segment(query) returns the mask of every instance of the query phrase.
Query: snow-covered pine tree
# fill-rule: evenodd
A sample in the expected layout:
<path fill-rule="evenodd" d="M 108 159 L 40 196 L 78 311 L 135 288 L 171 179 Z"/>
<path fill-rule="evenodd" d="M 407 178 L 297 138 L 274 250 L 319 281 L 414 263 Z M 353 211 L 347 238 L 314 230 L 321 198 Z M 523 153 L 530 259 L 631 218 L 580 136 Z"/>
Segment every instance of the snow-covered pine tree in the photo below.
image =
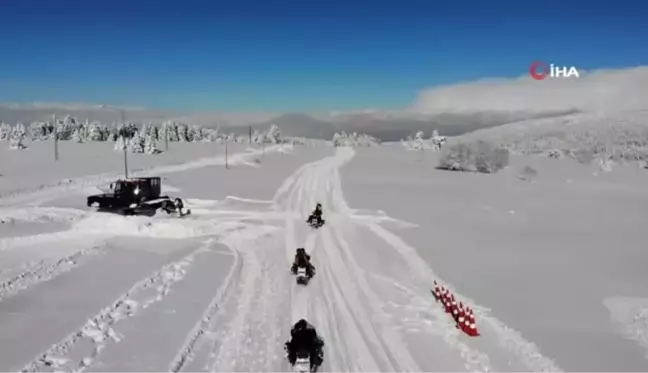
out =
<path fill-rule="evenodd" d="M 78 143 L 82 143 L 84 142 L 83 127 L 77 127 L 74 131 L 71 139 Z"/>
<path fill-rule="evenodd" d="M 51 127 L 49 123 L 41 121 L 38 121 L 32 125 L 32 139 L 35 140 L 46 140 L 49 136 L 51 132 Z"/>
<path fill-rule="evenodd" d="M 170 122 L 168 125 L 168 141 L 171 142 L 179 142 L 180 140 L 180 136 L 178 124 L 174 122 Z"/>
<path fill-rule="evenodd" d="M 67 116 L 64 120 L 60 121 L 56 124 L 56 132 L 58 140 L 66 141 L 71 139 L 75 129 L 76 123 L 74 118 Z"/>
<path fill-rule="evenodd" d="M 130 147 L 130 151 L 133 153 L 144 153 L 144 139 L 140 136 L 139 132 L 135 132 L 129 143 Z"/>
<path fill-rule="evenodd" d="M 12 128 L 11 133 L 10 144 L 9 149 L 21 150 L 27 147 L 23 145 L 23 141 L 27 133 L 25 127 L 22 123 L 18 123 L 15 127 Z"/>
<path fill-rule="evenodd" d="M 94 122 L 89 125 L 88 130 L 88 140 L 91 141 L 103 141 L 103 135 L 101 131 L 101 129 L 97 123 Z"/>
<path fill-rule="evenodd" d="M 429 146 L 424 138 L 424 132 L 419 130 L 415 135 L 412 146 L 413 149 L 418 150 L 424 150 L 429 148 Z"/>
<path fill-rule="evenodd" d="M 114 150 L 117 151 L 124 151 L 128 146 L 128 142 L 122 135 L 118 136 L 117 140 L 114 146 Z"/>
<path fill-rule="evenodd" d="M 177 127 L 178 141 L 181 142 L 186 142 L 190 141 L 188 137 L 188 128 L 187 124 L 183 123 L 179 123 Z"/>
<path fill-rule="evenodd" d="M 144 139 L 148 136 L 150 129 L 150 128 L 149 124 L 145 123 L 143 123 L 141 127 L 138 132 L 139 132 L 139 136 Z"/>
<path fill-rule="evenodd" d="M 0 125 L 0 141 L 8 141 L 10 138 L 11 128 L 8 123 L 1 122 Z"/>
<path fill-rule="evenodd" d="M 436 130 L 433 130 L 432 136 L 430 140 L 432 144 L 432 148 L 435 150 L 439 150 L 444 146 L 446 141 L 446 137 L 442 136 L 440 136 L 438 130 L 434 129 Z"/>
<path fill-rule="evenodd" d="M 152 126 L 151 127 L 150 134 L 156 142 L 160 140 L 160 130 L 158 126 L 154 125 Z"/>
<path fill-rule="evenodd" d="M 254 129 L 252 135 L 252 143 L 255 144 L 261 144 L 263 141 L 264 135 L 256 129 Z"/>
<path fill-rule="evenodd" d="M 267 141 L 274 144 L 278 144 L 281 143 L 281 133 L 277 125 L 276 124 L 272 124 L 266 135 Z"/>
<path fill-rule="evenodd" d="M 157 147 L 157 142 L 154 137 L 151 133 L 147 135 L 145 139 L 144 152 L 147 154 L 153 155 L 161 153 L 161 152 Z"/>

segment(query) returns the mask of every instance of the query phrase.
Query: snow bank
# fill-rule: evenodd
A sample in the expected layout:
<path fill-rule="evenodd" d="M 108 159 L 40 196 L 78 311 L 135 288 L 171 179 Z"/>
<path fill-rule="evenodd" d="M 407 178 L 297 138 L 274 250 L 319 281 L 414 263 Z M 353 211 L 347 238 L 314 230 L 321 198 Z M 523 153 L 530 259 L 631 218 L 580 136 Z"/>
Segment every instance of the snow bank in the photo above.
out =
<path fill-rule="evenodd" d="M 646 357 L 648 360 L 648 298 L 614 297 L 606 299 L 603 303 L 609 310 L 611 319 L 615 322 L 619 324 L 622 333 L 629 338 L 635 341 L 645 350 Z"/>

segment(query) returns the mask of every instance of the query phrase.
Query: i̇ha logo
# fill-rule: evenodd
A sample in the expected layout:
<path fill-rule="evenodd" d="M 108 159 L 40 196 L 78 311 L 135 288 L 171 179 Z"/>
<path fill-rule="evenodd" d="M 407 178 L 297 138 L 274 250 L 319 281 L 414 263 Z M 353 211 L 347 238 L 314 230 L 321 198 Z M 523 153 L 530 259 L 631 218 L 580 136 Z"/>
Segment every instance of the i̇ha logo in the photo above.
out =
<path fill-rule="evenodd" d="M 543 80 L 548 77 L 553 78 L 581 78 L 578 69 L 574 66 L 557 66 L 553 64 L 549 64 L 541 61 L 536 61 L 532 63 L 529 71 L 532 78 L 536 80 Z"/>

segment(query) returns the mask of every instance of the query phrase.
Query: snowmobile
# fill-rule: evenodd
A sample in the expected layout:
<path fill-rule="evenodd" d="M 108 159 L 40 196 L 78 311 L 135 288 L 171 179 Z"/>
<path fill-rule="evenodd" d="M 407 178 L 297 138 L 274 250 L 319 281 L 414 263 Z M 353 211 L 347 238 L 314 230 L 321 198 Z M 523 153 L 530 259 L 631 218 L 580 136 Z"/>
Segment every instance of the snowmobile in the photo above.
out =
<path fill-rule="evenodd" d="M 324 225 L 325 221 L 322 217 L 322 205 L 319 203 L 317 203 L 315 210 L 310 214 L 306 222 L 313 228 L 317 229 Z"/>
<path fill-rule="evenodd" d="M 325 222 L 325 220 L 324 219 L 320 219 L 319 221 L 314 217 L 311 219 L 310 219 L 307 221 L 311 228 L 317 229 L 323 226 Z"/>
<path fill-rule="evenodd" d="M 293 367 L 293 373 L 302 373 L 317 372 L 317 366 L 311 364 L 309 351 L 305 350 L 301 350 L 296 353 L 296 358 L 295 363 Z"/>
<path fill-rule="evenodd" d="M 172 199 L 167 196 L 161 196 L 161 182 L 160 177 L 143 177 L 118 180 L 109 186 L 114 192 L 88 196 L 87 199 L 87 206 L 90 207 L 97 203 L 99 211 L 104 211 L 126 215 L 141 215 L 154 216 L 157 210 L 162 210 L 169 214 L 176 214 L 181 217 L 191 214 L 191 210 L 183 211 L 184 204 L 181 198 Z"/>
<path fill-rule="evenodd" d="M 298 267 L 296 274 L 296 283 L 300 285 L 307 285 L 311 277 L 307 276 L 307 271 L 306 267 L 301 266 L 303 267 Z"/>

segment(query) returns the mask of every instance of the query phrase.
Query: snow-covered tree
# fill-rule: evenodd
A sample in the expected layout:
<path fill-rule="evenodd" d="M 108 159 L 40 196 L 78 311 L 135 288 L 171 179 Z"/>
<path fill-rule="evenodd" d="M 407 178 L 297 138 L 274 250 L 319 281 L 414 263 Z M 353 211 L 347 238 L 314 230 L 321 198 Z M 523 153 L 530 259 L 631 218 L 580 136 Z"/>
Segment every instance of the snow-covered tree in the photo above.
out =
<path fill-rule="evenodd" d="M 430 146 L 426 140 L 424 138 L 424 132 L 422 131 L 418 131 L 415 135 L 415 136 L 411 144 L 411 149 L 414 150 L 425 150 L 430 148 Z"/>
<path fill-rule="evenodd" d="M 144 153 L 145 149 L 144 144 L 144 139 L 140 136 L 139 132 L 135 132 L 129 143 L 131 153 Z"/>
<path fill-rule="evenodd" d="M 149 135 L 150 131 L 150 128 L 148 124 L 144 123 L 139 130 L 139 136 L 145 139 Z"/>
<path fill-rule="evenodd" d="M 104 141 L 103 132 L 102 134 L 101 128 L 99 124 L 94 122 L 89 125 L 88 130 L 88 140 L 91 141 Z"/>
<path fill-rule="evenodd" d="M 124 151 L 124 149 L 126 149 L 128 145 L 128 142 L 123 136 L 119 136 L 115 144 L 114 149 L 116 151 Z"/>
<path fill-rule="evenodd" d="M 18 123 L 15 127 L 12 128 L 11 133 L 10 144 L 9 148 L 12 149 L 21 150 L 27 147 L 23 145 L 23 141 L 27 133 L 25 128 L 22 123 Z"/>
<path fill-rule="evenodd" d="M 6 123 L 2 122 L 1 124 L 0 122 L 0 141 L 6 141 L 10 139 L 11 127 Z"/>
<path fill-rule="evenodd" d="M 275 144 L 277 144 L 281 143 L 281 133 L 277 125 L 273 124 L 272 124 L 266 135 L 266 141 Z"/>
<path fill-rule="evenodd" d="M 261 144 L 264 140 L 264 135 L 256 129 L 254 129 L 252 135 L 252 143 L 255 144 Z"/>
<path fill-rule="evenodd" d="M 342 146 L 343 144 L 346 140 L 346 133 L 343 131 L 339 133 L 337 131 L 333 136 L 332 140 L 333 144 L 335 147 Z"/>
<path fill-rule="evenodd" d="M 439 150 L 445 145 L 446 141 L 446 137 L 444 136 L 440 136 L 438 130 L 434 129 L 436 130 L 433 130 L 432 136 L 430 139 L 431 146 L 433 150 Z"/>
<path fill-rule="evenodd" d="M 146 154 L 158 154 L 162 152 L 157 148 L 157 142 L 152 134 L 150 134 L 146 136 L 145 141 L 144 150 Z"/>
<path fill-rule="evenodd" d="M 167 131 L 168 141 L 171 142 L 176 142 L 180 141 L 180 137 L 178 124 L 174 122 L 169 122 L 167 125 Z"/>
<path fill-rule="evenodd" d="M 334 134 L 332 142 L 334 146 L 370 147 L 379 145 L 380 141 L 376 138 L 372 136 L 355 132 L 348 134 L 343 131 L 342 132 Z"/>
<path fill-rule="evenodd" d="M 83 143 L 84 141 L 84 136 L 85 138 L 83 131 L 84 133 L 83 127 L 77 127 L 74 131 L 71 139 L 78 143 Z"/>

